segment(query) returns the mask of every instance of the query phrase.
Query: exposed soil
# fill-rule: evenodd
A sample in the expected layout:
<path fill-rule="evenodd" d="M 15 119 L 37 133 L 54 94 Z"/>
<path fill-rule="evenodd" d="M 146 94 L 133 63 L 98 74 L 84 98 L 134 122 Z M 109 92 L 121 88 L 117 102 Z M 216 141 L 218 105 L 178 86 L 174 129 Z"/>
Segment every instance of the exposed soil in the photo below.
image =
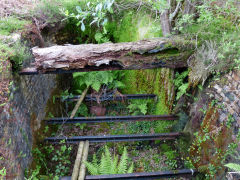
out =
<path fill-rule="evenodd" d="M 1 0 L 0 3 L 0 17 L 6 17 L 15 14 L 23 15 L 29 13 L 30 10 L 33 9 L 33 8 L 39 0 Z"/>

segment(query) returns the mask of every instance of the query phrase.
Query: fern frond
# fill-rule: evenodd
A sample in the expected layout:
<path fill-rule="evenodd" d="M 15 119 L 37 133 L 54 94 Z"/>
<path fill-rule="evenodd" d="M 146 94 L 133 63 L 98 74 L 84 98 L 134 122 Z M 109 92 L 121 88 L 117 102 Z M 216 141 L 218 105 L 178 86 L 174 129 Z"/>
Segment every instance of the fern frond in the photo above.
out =
<path fill-rule="evenodd" d="M 93 155 L 93 160 L 90 164 L 90 162 L 83 162 L 85 163 L 87 168 L 91 175 L 100 175 L 115 174 L 119 174 L 132 173 L 134 168 L 133 163 L 131 163 L 131 165 L 128 169 L 128 156 L 126 147 L 125 147 L 122 155 L 120 160 L 119 162 L 119 157 L 114 155 L 112 159 L 112 157 L 110 152 L 107 146 L 105 146 L 105 151 L 106 152 L 102 153 L 101 159 L 99 165 L 96 156 L 96 154 Z"/>
<path fill-rule="evenodd" d="M 111 174 L 117 174 L 118 172 L 118 166 L 117 168 L 118 162 L 118 158 L 119 160 L 118 156 L 114 156 L 114 158 L 111 168 Z"/>
<path fill-rule="evenodd" d="M 101 175 L 105 175 L 109 173 L 109 171 L 106 158 L 105 154 L 103 152 L 101 159 L 99 168 L 99 172 Z"/>
<path fill-rule="evenodd" d="M 119 163 L 118 170 L 118 174 L 125 174 L 127 170 L 127 161 L 128 159 L 127 150 L 125 146 L 120 162 Z"/>
<path fill-rule="evenodd" d="M 107 146 L 105 146 L 105 153 L 106 163 L 106 167 L 108 170 L 109 171 L 108 174 L 113 174 L 113 172 L 111 172 L 112 163 L 112 159 L 111 154 Z"/>
<path fill-rule="evenodd" d="M 227 167 L 237 172 L 240 172 L 240 164 L 233 163 L 229 163 L 225 165 Z"/>
<path fill-rule="evenodd" d="M 98 167 L 98 163 L 97 158 L 95 153 L 93 156 L 92 164 L 96 167 Z"/>
<path fill-rule="evenodd" d="M 84 161 L 86 162 L 84 162 L 87 168 L 91 175 L 98 175 L 99 174 L 98 170 L 98 168 L 99 170 L 98 165 L 93 165 L 95 164 L 91 163 Z"/>
<path fill-rule="evenodd" d="M 131 165 L 128 170 L 127 173 L 133 173 L 134 167 L 134 165 L 132 161 Z"/>

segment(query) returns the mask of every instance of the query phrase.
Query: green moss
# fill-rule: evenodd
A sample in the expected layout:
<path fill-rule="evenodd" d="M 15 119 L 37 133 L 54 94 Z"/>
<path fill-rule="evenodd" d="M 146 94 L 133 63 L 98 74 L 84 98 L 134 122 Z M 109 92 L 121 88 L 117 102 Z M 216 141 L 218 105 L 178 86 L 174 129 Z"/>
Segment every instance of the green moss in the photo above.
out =
<path fill-rule="evenodd" d="M 164 87 L 165 85 L 164 83 L 166 79 L 164 81 L 161 71 L 164 69 L 154 69 L 152 70 L 130 70 L 125 72 L 125 77 L 126 77 L 123 81 L 126 86 L 123 90 L 122 88 L 122 93 L 127 94 L 138 94 L 142 93 L 155 94 L 158 96 L 158 100 L 156 104 L 153 101 L 152 106 L 155 106 L 153 112 L 150 113 L 157 115 L 165 114 L 169 114 L 171 111 L 171 102 L 168 102 L 167 91 L 165 90 L 169 87 Z M 173 122 L 167 121 L 162 121 L 160 122 L 155 122 L 154 124 L 154 128 L 155 132 L 159 133 L 163 132 L 167 132 L 171 131 L 170 128 L 173 124 Z M 172 79 L 170 77 L 164 77 L 168 79 Z"/>
<path fill-rule="evenodd" d="M 159 115 L 164 114 L 169 114 L 171 111 L 171 102 L 168 102 L 168 93 L 167 91 L 169 87 L 166 87 L 167 82 L 169 82 L 170 77 L 162 72 L 162 69 L 154 69 L 152 70 L 133 70 L 125 71 L 125 77 L 123 81 L 126 86 L 121 92 L 128 94 L 137 94 L 144 93 L 155 94 L 159 97 L 157 103 L 153 102 L 149 108 L 154 110 L 151 110 L 151 114 Z M 161 27 L 159 22 L 154 20 L 149 14 L 144 11 L 138 13 L 131 11 L 124 13 L 121 23 L 118 26 L 114 33 L 114 38 L 116 42 L 125 42 L 136 41 L 148 38 L 161 37 L 162 35 Z M 152 125 L 156 132 L 166 132 L 170 131 L 170 127 L 174 123 L 167 121 L 162 121 L 160 122 L 154 122 Z M 171 56 L 179 51 L 171 49 L 169 52 L 169 56 Z M 173 44 L 169 43 L 170 44 L 166 44 L 166 48 L 171 48 Z M 167 56 L 164 51 L 164 55 L 159 55 L 161 59 Z M 132 56 L 131 53 L 126 55 Z M 160 49 L 163 47 L 159 47 Z"/>
<path fill-rule="evenodd" d="M 155 114 L 163 114 L 170 113 L 170 111 L 169 107 L 166 102 L 166 91 L 163 84 L 163 80 L 161 76 L 161 69 L 155 69 L 151 70 L 130 70 L 125 72 L 125 77 L 126 77 L 123 81 L 126 86 L 122 91 L 127 94 L 138 94 L 143 93 L 156 94 L 158 97 L 158 101 L 156 105 L 156 109 L 154 113 Z"/>
<path fill-rule="evenodd" d="M 136 41 L 148 38 L 158 37 L 162 37 L 162 33 L 160 23 L 156 21 L 147 13 L 143 10 L 143 11 L 137 13 L 132 11 L 126 12 L 123 16 L 122 20 L 115 31 L 113 35 L 116 42 L 127 42 Z"/>
<path fill-rule="evenodd" d="M 8 17 L 4 18 L 0 18 L 0 35 L 9 35 L 9 34 L 19 30 L 23 29 L 26 24 L 30 23 L 30 22 L 25 20 L 14 17 Z"/>
<path fill-rule="evenodd" d="M 163 54 L 159 55 L 156 57 L 158 60 L 162 60 L 166 58 L 173 57 L 178 57 L 182 54 L 180 53 L 176 53 L 178 54 Z"/>

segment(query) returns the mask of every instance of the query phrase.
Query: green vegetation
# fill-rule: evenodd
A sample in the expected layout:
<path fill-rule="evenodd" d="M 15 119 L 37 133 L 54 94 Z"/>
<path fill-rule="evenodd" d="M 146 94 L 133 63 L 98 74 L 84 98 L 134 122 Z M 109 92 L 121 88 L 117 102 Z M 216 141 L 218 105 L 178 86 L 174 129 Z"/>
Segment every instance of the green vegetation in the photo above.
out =
<path fill-rule="evenodd" d="M 70 160 L 71 155 L 72 147 L 65 143 L 65 141 L 61 141 L 59 146 L 47 145 L 42 145 L 42 146 L 38 148 L 34 148 L 32 152 L 33 153 L 34 161 L 34 168 L 29 171 L 26 172 L 26 176 L 28 180 L 45 179 L 52 179 L 56 180 L 60 177 L 65 176 L 69 171 L 69 167 L 71 163 Z"/>
<path fill-rule="evenodd" d="M 129 112 L 133 115 L 137 115 L 141 114 L 145 115 L 147 112 L 148 107 L 147 106 L 147 102 L 145 101 L 135 101 L 133 102 L 129 105 L 128 106 Z"/>
<path fill-rule="evenodd" d="M 8 17 L 4 17 L 0 18 L 0 36 L 2 36 L 0 39 L 0 73 L 7 73 L 10 67 L 6 67 L 6 61 L 9 60 L 12 62 L 13 66 L 12 66 L 14 70 L 15 70 L 19 69 L 24 61 L 30 58 L 31 56 L 27 49 L 27 48 L 24 43 L 23 43 L 18 40 L 15 42 L 11 42 L 11 33 L 19 32 L 20 31 L 21 32 L 27 24 L 30 24 L 30 21 L 24 20 L 26 19 L 19 18 L 12 16 Z M 4 36 L 10 36 L 8 37 L 4 38 L 6 37 Z"/>
<path fill-rule="evenodd" d="M 115 174 L 119 174 L 132 173 L 133 171 L 134 165 L 133 167 L 133 162 L 131 163 L 128 162 L 129 160 L 126 147 L 124 147 L 123 153 L 120 159 L 120 162 L 118 157 L 116 154 L 112 159 L 112 156 L 107 146 L 105 146 L 105 152 L 103 153 L 102 154 L 100 162 L 98 164 L 98 161 L 96 157 L 96 154 L 93 155 L 93 159 L 91 163 L 89 162 L 85 162 L 87 168 L 91 175 L 100 175 Z M 128 164 L 131 164 L 129 167 Z"/>
<path fill-rule="evenodd" d="M 157 21 L 153 21 L 155 20 L 143 10 L 142 12 L 136 13 L 133 11 L 125 12 L 121 20 L 118 25 L 114 30 L 113 34 L 115 42 L 128 42 L 140 40 L 148 38 L 160 37 L 162 36 L 161 27 Z"/>
<path fill-rule="evenodd" d="M 227 167 L 237 172 L 240 172 L 240 165 L 235 163 L 229 163 L 225 165 Z"/>
<path fill-rule="evenodd" d="M 215 106 L 208 108 L 205 116 L 201 126 L 200 130 L 194 134 L 195 136 L 194 140 L 189 150 L 190 158 L 192 163 L 195 167 L 199 169 L 199 171 L 204 173 L 207 179 L 214 179 L 222 172 L 224 168 L 225 160 L 230 156 L 232 156 L 236 152 L 237 144 L 232 142 L 231 138 L 231 130 L 227 127 L 226 122 L 221 123 L 218 127 L 215 125 L 219 117 L 218 112 Z M 216 127 L 217 128 L 221 129 L 221 131 L 216 131 Z M 208 159 L 208 161 L 204 160 Z M 238 139 L 239 142 L 239 136 Z"/>
<path fill-rule="evenodd" d="M 184 35 L 189 38 L 196 37 L 201 46 L 198 47 L 197 52 L 195 56 L 195 60 L 192 61 L 190 65 L 191 69 L 190 74 L 190 82 L 195 86 L 200 82 L 204 83 L 209 76 L 217 73 L 224 72 L 234 67 L 239 66 L 235 64 L 238 64 L 240 56 L 239 46 L 240 42 L 238 38 L 235 38 L 240 34 L 238 26 L 236 22 L 238 22 L 240 17 L 239 10 L 236 6 L 236 1 L 232 0 L 227 0 L 221 3 L 211 0 L 204 0 L 202 4 L 197 6 L 197 9 L 199 13 L 199 18 L 195 19 L 194 14 L 192 15 L 187 14 L 182 16 L 177 23 L 176 29 L 177 29 Z"/>
<path fill-rule="evenodd" d="M 68 10 L 66 10 L 65 14 L 67 17 L 71 17 L 76 19 L 78 21 L 77 26 L 80 26 L 81 24 L 81 30 L 84 31 L 85 31 L 86 27 L 85 26 L 86 22 L 90 22 L 91 23 L 87 23 L 90 27 L 92 24 L 96 24 L 98 26 L 96 27 L 101 27 L 103 28 L 103 32 L 106 34 L 107 32 L 105 27 L 109 20 L 108 19 L 107 14 L 110 13 L 112 14 L 113 12 L 112 5 L 113 7 L 114 0 L 106 0 L 102 2 L 98 2 L 92 1 L 94 2 L 88 2 L 85 6 L 86 9 L 82 10 L 83 9 L 79 6 L 76 6 L 77 14 L 71 13 L 70 15 Z"/>
<path fill-rule="evenodd" d="M 64 11 L 66 11 L 66 10 L 73 13 L 74 12 L 76 12 L 76 6 L 78 6 L 80 2 L 77 0 L 42 0 L 38 6 L 31 12 L 35 18 L 40 19 L 44 22 L 45 22 L 50 26 L 54 27 L 57 24 L 61 23 L 65 16 Z"/>
<path fill-rule="evenodd" d="M 0 180 L 4 180 L 7 172 L 5 167 L 1 167 L 0 172 Z M 4 160 L 4 158 L 2 157 L 0 157 L 0 161 Z"/>
<path fill-rule="evenodd" d="M 189 60 L 189 69 L 180 73 L 167 69 L 142 70 L 138 71 L 114 71 L 83 73 L 74 73 L 73 78 L 73 87 L 70 92 L 65 92 L 65 95 L 81 94 L 83 89 L 90 86 L 92 93 L 100 94 L 103 92 L 115 90 L 125 94 L 131 94 L 148 93 L 157 95 L 158 101 L 149 100 L 133 101 L 125 103 L 126 113 L 134 115 L 145 114 L 170 114 L 173 109 L 173 103 L 189 90 L 195 87 L 203 87 L 204 83 L 211 79 L 212 75 L 217 76 L 234 68 L 240 68 L 240 49 L 239 30 L 240 14 L 234 0 L 228 0 L 221 2 L 210 0 L 203 0 L 201 4 L 196 5 L 197 16 L 193 14 L 184 14 L 183 10 L 171 20 L 173 27 L 174 33 L 178 33 L 187 38 L 196 40 L 196 52 Z M 78 44 L 84 43 L 127 42 L 163 36 L 159 18 L 162 11 L 170 8 L 166 0 L 160 1 L 147 0 L 141 1 L 97 0 L 92 1 L 64 0 L 43 0 L 30 15 L 39 21 L 39 25 L 56 30 L 59 37 L 64 39 L 58 43 L 66 44 L 64 33 L 68 34 L 67 42 Z M 214 179 L 222 171 L 227 157 L 236 149 L 236 145 L 229 142 L 221 141 L 231 135 L 230 130 L 234 121 L 233 117 L 229 116 L 225 123 L 219 124 L 219 133 L 215 125 L 218 118 L 216 103 L 212 101 L 210 109 L 203 110 L 205 116 L 199 132 L 195 133 L 195 137 L 189 151 L 189 157 L 183 160 L 186 167 L 197 168 L 206 175 L 206 179 Z M 56 179 L 69 173 L 72 148 L 63 143 L 59 146 L 43 145 L 33 149 L 34 161 L 33 169 L 28 174 L 29 179 Z M 183 130 L 185 124 L 188 119 L 187 114 L 180 114 L 180 124 L 175 125 L 173 121 L 127 123 L 126 125 L 106 124 L 102 125 L 98 132 L 108 132 L 112 134 L 125 133 L 160 133 Z M 109 149 L 105 146 L 105 151 L 102 155 L 100 161 L 95 154 L 92 162 L 86 162 L 90 174 L 101 174 L 124 173 L 133 171 L 133 164 L 129 165 L 126 148 L 124 148 L 120 162 L 117 156 L 112 156 Z M 172 169 L 177 169 L 179 152 L 174 147 L 167 144 L 158 145 L 163 152 L 154 151 L 149 147 L 150 155 L 146 153 L 142 155 L 137 171 L 151 171 L 152 164 L 148 159 L 153 158 L 156 162 L 161 163 Z M 30 54 L 24 43 L 18 41 L 14 44 L 10 43 L 0 42 L 0 63 L 10 60 L 13 65 L 13 69 L 17 70 L 22 65 L 24 61 L 31 58 Z M 12 16 L 0 19 L 0 35 L 9 35 L 14 32 L 21 31 L 30 21 Z M 90 115 L 86 104 L 82 104 L 78 110 L 77 116 L 86 116 Z M 78 130 L 91 130 L 92 127 L 85 124 L 75 124 Z M 179 140 L 178 143 L 185 147 L 180 150 L 185 151 L 189 147 Z M 7 175 L 4 167 L 0 172 L 0 177 Z M 239 165 L 229 164 L 226 167 L 237 169 Z M 133 155 L 139 156 L 139 150 L 133 148 Z M 4 66 L 0 65 L 0 72 L 5 71 Z M 136 143 L 140 148 L 145 143 Z M 115 111 L 109 113 L 122 114 Z M 181 0 L 174 3 L 183 3 Z M 48 127 L 43 130 L 48 132 Z M 184 4 L 180 9 L 184 9 Z M 20 151 L 19 156 L 23 156 Z M 147 159 L 143 156 L 147 154 Z M 174 91 L 175 87 L 176 97 Z"/>
<path fill-rule="evenodd" d="M 30 22 L 23 19 L 17 18 L 18 17 L 9 16 L 11 17 L 0 18 L 0 35 L 9 35 L 14 32 L 21 30 L 25 27 L 25 25 L 29 24 Z"/>
<path fill-rule="evenodd" d="M 93 89 L 98 92 L 100 89 L 102 85 L 106 85 L 108 88 L 109 89 L 113 89 L 120 88 L 124 87 L 124 84 L 120 81 L 119 81 L 123 75 L 120 71 L 102 71 L 98 72 L 87 72 L 75 73 L 73 74 L 74 82 L 74 87 L 79 94 L 82 93 L 78 91 L 86 87 L 90 87 Z"/>
<path fill-rule="evenodd" d="M 122 92 L 126 94 L 140 94 L 138 93 L 156 94 L 158 97 L 158 101 L 155 103 L 151 101 L 148 106 L 148 114 L 154 114 L 158 115 L 165 114 L 169 114 L 171 111 L 173 101 L 168 97 L 172 97 L 168 94 L 167 88 L 171 88 L 172 85 L 171 80 L 172 76 L 170 70 L 164 69 L 155 69 L 153 70 L 148 70 L 130 71 L 126 71 L 125 78 L 122 80 L 126 87 L 122 89 Z M 133 127 L 132 129 L 136 129 L 135 125 L 142 127 L 144 126 L 145 132 L 149 132 L 152 127 L 156 133 L 162 133 L 171 131 L 171 127 L 174 122 L 166 121 L 156 122 L 143 122 L 131 123 Z M 139 107 L 145 108 L 144 104 Z M 168 84 L 164 88 L 163 84 Z M 144 103 L 142 100 L 138 103 Z M 140 133 L 141 131 L 138 132 L 134 131 L 136 133 Z"/>
<path fill-rule="evenodd" d="M 185 94 L 189 86 L 188 82 L 186 82 L 186 77 L 187 77 L 189 73 L 188 69 L 187 71 L 185 71 L 181 73 L 176 72 L 174 80 L 175 90 L 177 90 L 177 94 L 176 99 L 177 100 L 184 94 Z"/>
<path fill-rule="evenodd" d="M 0 41 L 0 56 L 1 58 L 0 62 L 2 61 L 3 65 L 5 60 L 10 60 L 12 64 L 13 70 L 18 70 L 22 65 L 25 60 L 29 60 L 32 56 L 29 51 L 29 49 L 24 45 L 26 44 L 19 41 L 15 42 L 13 45 L 9 45 Z M 11 44 L 10 41 L 9 44 Z M 1 67 L 0 69 L 1 71 Z"/>

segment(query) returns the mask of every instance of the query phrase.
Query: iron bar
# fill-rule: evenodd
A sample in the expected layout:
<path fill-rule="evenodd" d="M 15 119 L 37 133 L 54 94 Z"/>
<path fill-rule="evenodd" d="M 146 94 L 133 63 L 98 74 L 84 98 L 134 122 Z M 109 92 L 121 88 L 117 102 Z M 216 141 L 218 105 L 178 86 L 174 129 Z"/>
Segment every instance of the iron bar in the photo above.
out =
<path fill-rule="evenodd" d="M 99 102 L 106 101 L 120 101 L 128 99 L 145 99 L 156 98 L 157 96 L 153 94 L 128 94 L 120 95 L 116 95 L 110 94 L 112 95 L 108 95 L 104 96 L 106 95 L 100 96 L 98 99 L 96 96 L 90 95 L 86 95 L 85 99 L 83 100 L 88 101 L 101 101 Z M 66 101 L 76 101 L 82 96 L 75 96 L 73 97 L 69 97 L 64 100 Z"/>
<path fill-rule="evenodd" d="M 87 141 L 95 143 L 100 142 L 113 142 L 132 141 L 141 141 L 160 140 L 170 140 L 175 139 L 182 135 L 182 133 L 176 132 L 174 133 L 170 133 L 152 134 L 139 134 L 121 135 L 112 135 L 94 136 L 77 136 L 66 138 L 68 137 L 50 137 L 45 139 L 45 142 L 56 143 L 58 143 L 63 140 L 66 140 L 67 143 L 77 143 L 81 141 Z"/>
<path fill-rule="evenodd" d="M 165 178 L 184 177 L 193 177 L 197 175 L 198 173 L 198 171 L 193 169 L 182 169 L 180 170 L 169 171 L 157 172 L 145 172 L 137 173 L 123 174 L 105 175 L 97 175 L 91 176 L 89 175 L 85 177 L 85 180 L 104 180 L 117 179 L 119 180 L 124 179 L 131 180 L 135 179 L 142 180 L 154 179 Z M 71 177 L 69 176 L 67 177 L 62 177 L 61 180 L 71 180 Z"/>
<path fill-rule="evenodd" d="M 48 119 L 44 121 L 49 124 L 59 124 L 66 123 L 64 124 L 81 123 L 92 123 L 111 122 L 119 122 L 138 121 L 147 121 L 166 120 L 177 120 L 178 118 L 177 116 L 173 115 L 139 115 L 137 116 L 106 116 L 88 117 L 78 117 L 72 118 L 72 119 L 68 117 L 54 118 Z"/>

